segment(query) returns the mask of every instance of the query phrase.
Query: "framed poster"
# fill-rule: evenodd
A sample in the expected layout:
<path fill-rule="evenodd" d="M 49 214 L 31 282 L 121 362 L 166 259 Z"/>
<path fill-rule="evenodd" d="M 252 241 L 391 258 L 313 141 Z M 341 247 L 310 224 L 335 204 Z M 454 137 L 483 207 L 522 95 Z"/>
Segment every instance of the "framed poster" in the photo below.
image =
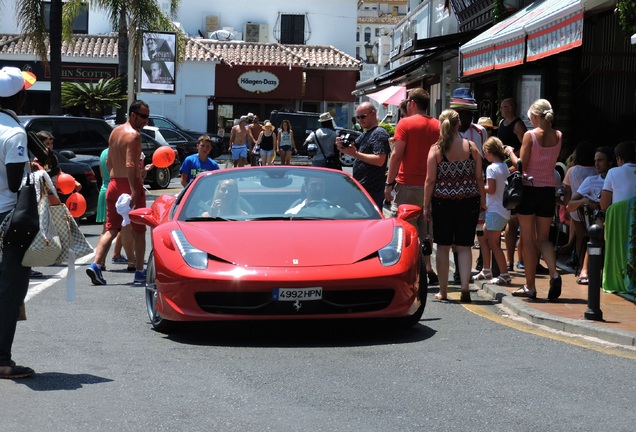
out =
<path fill-rule="evenodd" d="M 152 32 L 143 31 L 142 36 L 142 49 L 140 73 L 140 91 L 161 91 L 175 93 L 176 51 L 176 33 Z"/>
<path fill-rule="evenodd" d="M 522 75 L 520 84 L 519 115 L 522 120 L 528 129 L 534 129 L 531 122 L 527 115 L 527 111 L 533 102 L 541 97 L 541 93 L 542 75 Z"/>

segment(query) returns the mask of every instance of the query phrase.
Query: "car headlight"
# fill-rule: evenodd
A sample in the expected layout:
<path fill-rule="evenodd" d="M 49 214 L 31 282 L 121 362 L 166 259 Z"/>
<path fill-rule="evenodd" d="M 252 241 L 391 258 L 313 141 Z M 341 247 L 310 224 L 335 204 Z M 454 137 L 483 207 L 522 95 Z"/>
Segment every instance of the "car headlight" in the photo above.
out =
<path fill-rule="evenodd" d="M 403 239 L 404 233 L 402 227 L 394 227 L 393 237 L 389 244 L 382 248 L 378 252 L 380 261 L 383 266 L 391 266 L 395 264 L 400 260 L 402 251 L 403 243 Z"/>
<path fill-rule="evenodd" d="M 181 230 L 173 230 L 171 233 L 174 241 L 185 262 L 190 266 L 194 268 L 203 270 L 207 269 L 208 261 L 208 255 L 207 253 L 196 248 L 189 243 Z"/>

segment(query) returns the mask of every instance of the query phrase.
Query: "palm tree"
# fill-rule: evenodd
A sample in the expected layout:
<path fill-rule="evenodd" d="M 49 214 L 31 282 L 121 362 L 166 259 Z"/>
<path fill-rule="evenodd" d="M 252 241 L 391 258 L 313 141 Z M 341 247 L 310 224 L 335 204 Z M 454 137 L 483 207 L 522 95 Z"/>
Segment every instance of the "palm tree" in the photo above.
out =
<path fill-rule="evenodd" d="M 103 10 L 108 14 L 113 29 L 118 32 L 118 62 L 119 76 L 127 80 L 129 59 L 129 44 L 133 47 L 132 54 L 134 59 L 140 58 L 141 36 L 139 30 L 170 31 L 176 31 L 179 38 L 178 46 L 183 47 L 183 36 L 177 30 L 171 18 L 176 16 L 181 0 L 170 0 L 169 16 L 164 13 L 156 0 L 92 0 L 91 6 Z M 70 0 L 64 6 L 64 17 L 65 30 L 64 39 L 70 38 L 71 34 L 67 32 L 73 19 L 77 16 L 80 8 L 85 0 Z M 117 109 L 116 123 L 123 123 L 125 119 L 126 106 Z M 181 57 L 177 53 L 177 58 Z"/>
<path fill-rule="evenodd" d="M 62 103 L 64 108 L 81 107 L 88 109 L 92 117 L 99 118 L 103 115 L 103 112 L 106 107 L 113 106 L 119 109 L 124 106 L 127 99 L 125 92 L 126 84 L 122 77 L 117 78 L 101 79 L 96 83 L 66 82 L 62 84 Z"/>
<path fill-rule="evenodd" d="M 49 64 L 51 73 L 51 91 L 50 114 L 57 115 L 62 114 L 61 97 L 61 57 L 62 35 L 62 0 L 51 0 L 49 48 L 46 45 L 47 33 L 43 10 L 43 0 L 17 0 L 17 19 L 23 34 L 29 37 L 35 43 L 35 50 L 37 55 L 43 63 Z M 50 50 L 50 61 L 47 59 Z"/>

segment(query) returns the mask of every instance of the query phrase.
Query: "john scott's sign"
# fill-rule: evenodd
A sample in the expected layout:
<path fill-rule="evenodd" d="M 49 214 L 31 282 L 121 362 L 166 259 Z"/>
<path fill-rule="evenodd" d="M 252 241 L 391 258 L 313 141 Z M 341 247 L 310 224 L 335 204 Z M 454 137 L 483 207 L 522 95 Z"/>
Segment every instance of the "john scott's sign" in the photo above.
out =
<path fill-rule="evenodd" d="M 249 71 L 242 74 L 238 77 L 238 85 L 243 89 L 249 92 L 256 93 L 266 93 L 275 90 L 279 84 L 279 78 L 272 73 L 265 71 L 255 70 L 253 71 Z"/>

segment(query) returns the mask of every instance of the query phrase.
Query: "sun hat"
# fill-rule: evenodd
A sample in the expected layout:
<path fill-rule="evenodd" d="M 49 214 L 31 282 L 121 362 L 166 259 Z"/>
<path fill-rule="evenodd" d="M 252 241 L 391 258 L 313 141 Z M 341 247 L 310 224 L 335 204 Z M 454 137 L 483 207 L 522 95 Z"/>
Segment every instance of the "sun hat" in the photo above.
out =
<path fill-rule="evenodd" d="M 470 89 L 471 88 L 461 87 L 454 90 L 451 99 L 450 104 L 450 108 L 455 109 L 477 110 L 477 104 Z"/>
<path fill-rule="evenodd" d="M 333 120 L 333 118 L 329 112 L 324 112 L 326 113 L 322 113 L 319 118 L 319 122 L 321 123 Z"/>
<path fill-rule="evenodd" d="M 36 78 L 34 74 L 26 71 L 22 71 L 18 68 L 14 67 L 3 67 L 0 71 L 0 97 L 11 97 L 24 89 L 25 90 L 29 88 L 36 82 Z"/>
<path fill-rule="evenodd" d="M 490 117 L 480 117 L 477 123 L 482 126 L 486 128 L 496 129 L 499 127 L 494 125 Z"/>
<path fill-rule="evenodd" d="M 271 124 L 269 120 L 267 120 L 264 122 L 263 129 L 268 129 L 273 130 L 275 129 L 274 125 Z"/>
<path fill-rule="evenodd" d="M 244 115 L 240 117 L 239 122 L 239 123 L 244 121 L 247 122 L 249 118 L 247 117 L 249 116 Z"/>
<path fill-rule="evenodd" d="M 123 220 L 122 222 L 122 226 L 127 226 L 130 222 L 129 213 L 131 209 L 130 205 L 131 201 L 131 195 L 125 193 L 120 195 L 116 203 L 116 210 L 118 214 L 122 216 Z"/>

